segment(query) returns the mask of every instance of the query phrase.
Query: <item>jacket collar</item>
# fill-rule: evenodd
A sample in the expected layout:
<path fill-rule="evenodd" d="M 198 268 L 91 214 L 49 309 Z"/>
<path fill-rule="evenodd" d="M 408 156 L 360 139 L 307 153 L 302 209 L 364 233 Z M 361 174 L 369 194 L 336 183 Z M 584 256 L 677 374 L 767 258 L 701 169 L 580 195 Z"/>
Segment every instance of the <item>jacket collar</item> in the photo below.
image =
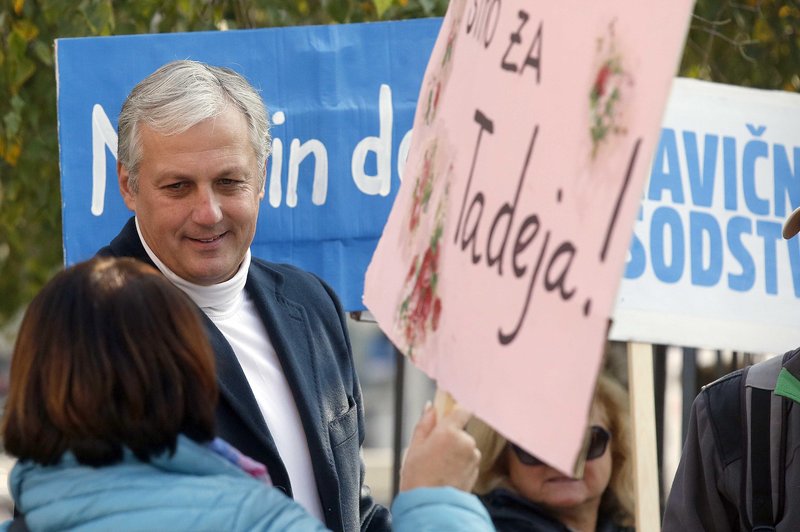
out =
<path fill-rule="evenodd" d="M 800 402 L 800 356 L 797 355 L 800 353 L 800 347 L 794 351 L 784 355 L 784 359 L 780 373 L 779 373 L 775 388 L 775 394 L 781 396 L 786 397 L 796 402 Z"/>
<path fill-rule="evenodd" d="M 146 263 L 156 268 L 155 264 L 151 261 L 144 248 L 138 234 L 135 223 L 135 218 L 131 217 L 117 236 L 112 240 L 107 249 L 110 249 L 111 253 L 107 253 L 105 249 L 100 250 L 99 255 L 112 255 L 118 257 L 131 257 Z"/>

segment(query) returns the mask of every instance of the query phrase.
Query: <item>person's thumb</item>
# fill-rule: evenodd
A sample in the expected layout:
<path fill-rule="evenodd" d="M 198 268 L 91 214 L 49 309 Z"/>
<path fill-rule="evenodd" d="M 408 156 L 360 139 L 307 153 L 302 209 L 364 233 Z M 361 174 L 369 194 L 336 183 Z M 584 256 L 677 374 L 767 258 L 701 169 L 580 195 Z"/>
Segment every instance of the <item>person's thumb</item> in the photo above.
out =
<path fill-rule="evenodd" d="M 412 437 L 412 440 L 423 440 L 432 432 L 436 425 L 436 411 L 432 406 L 430 402 L 426 403 L 424 411 L 414 430 Z"/>
<path fill-rule="evenodd" d="M 442 422 L 449 426 L 460 429 L 463 429 L 472 416 L 471 412 L 457 404 L 442 418 Z"/>

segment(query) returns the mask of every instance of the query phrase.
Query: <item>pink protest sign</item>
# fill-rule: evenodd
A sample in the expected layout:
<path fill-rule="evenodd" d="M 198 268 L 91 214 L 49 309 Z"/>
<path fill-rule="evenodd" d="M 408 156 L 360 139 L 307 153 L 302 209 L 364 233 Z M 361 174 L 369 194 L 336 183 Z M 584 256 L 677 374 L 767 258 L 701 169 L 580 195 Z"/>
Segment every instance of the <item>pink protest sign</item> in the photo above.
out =
<path fill-rule="evenodd" d="M 691 0 L 645 3 L 636 0 L 582 1 L 464 0 L 451 2 L 425 75 L 415 117 L 412 144 L 398 196 L 367 274 L 364 301 L 390 339 L 445 390 L 508 437 L 566 473 L 578 464 L 595 379 L 645 177 L 693 4 Z"/>

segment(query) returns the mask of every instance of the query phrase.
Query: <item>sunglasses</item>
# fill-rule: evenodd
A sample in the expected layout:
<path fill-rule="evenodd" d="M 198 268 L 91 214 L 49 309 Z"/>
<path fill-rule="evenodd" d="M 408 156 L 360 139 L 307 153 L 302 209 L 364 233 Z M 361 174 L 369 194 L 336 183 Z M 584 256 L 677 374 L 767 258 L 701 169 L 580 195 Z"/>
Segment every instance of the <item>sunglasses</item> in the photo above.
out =
<path fill-rule="evenodd" d="M 609 431 L 597 425 L 590 426 L 590 442 L 587 450 L 586 459 L 591 460 L 601 457 L 606 451 L 611 435 Z M 521 463 L 530 466 L 541 465 L 545 463 L 535 456 L 530 454 L 515 444 L 509 442 L 512 449 Z"/>

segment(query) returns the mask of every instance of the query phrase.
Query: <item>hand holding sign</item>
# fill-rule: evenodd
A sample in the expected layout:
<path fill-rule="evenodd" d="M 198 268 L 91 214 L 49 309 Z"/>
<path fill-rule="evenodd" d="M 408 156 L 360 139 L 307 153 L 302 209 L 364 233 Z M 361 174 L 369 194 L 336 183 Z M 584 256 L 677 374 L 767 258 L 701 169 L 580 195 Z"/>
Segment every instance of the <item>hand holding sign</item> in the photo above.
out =
<path fill-rule="evenodd" d="M 476 447 L 474 438 L 465 432 L 463 428 L 471 416 L 469 412 L 454 404 L 447 412 L 439 412 L 428 404 L 413 433 L 401 473 L 400 491 L 405 491 L 418 487 L 451 486 L 466 491 L 471 490 L 477 478 L 480 453 Z"/>

